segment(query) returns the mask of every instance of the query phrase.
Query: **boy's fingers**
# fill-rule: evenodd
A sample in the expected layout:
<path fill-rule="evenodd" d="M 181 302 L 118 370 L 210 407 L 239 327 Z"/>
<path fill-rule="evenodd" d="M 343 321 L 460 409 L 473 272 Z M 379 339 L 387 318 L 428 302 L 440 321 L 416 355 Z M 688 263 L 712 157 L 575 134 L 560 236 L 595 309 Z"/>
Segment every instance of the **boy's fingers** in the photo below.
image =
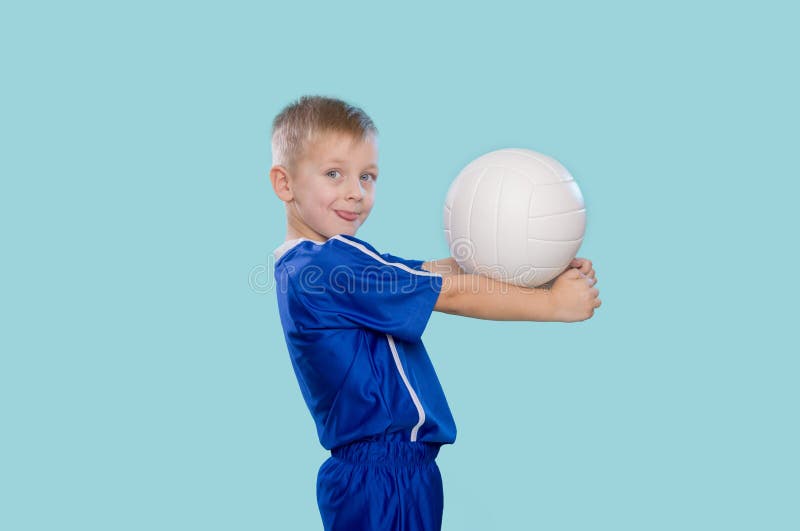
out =
<path fill-rule="evenodd" d="M 580 268 L 582 271 L 587 272 L 592 269 L 592 261 L 584 258 L 576 257 L 571 261 L 570 265 L 574 267 Z"/>

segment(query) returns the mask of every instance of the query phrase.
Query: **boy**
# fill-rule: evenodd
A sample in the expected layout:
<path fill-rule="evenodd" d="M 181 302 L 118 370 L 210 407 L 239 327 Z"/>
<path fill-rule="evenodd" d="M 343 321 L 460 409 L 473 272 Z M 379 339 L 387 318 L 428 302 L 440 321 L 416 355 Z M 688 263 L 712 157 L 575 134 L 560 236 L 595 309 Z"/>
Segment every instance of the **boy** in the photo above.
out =
<path fill-rule="evenodd" d="M 435 460 L 441 445 L 454 443 L 457 428 L 421 337 L 432 310 L 477 318 L 501 320 L 575 321 L 589 318 L 600 304 L 594 271 L 589 260 L 575 259 L 571 268 L 556 278 L 550 290 L 523 288 L 478 275 L 465 275 L 452 258 L 425 262 L 382 253 L 354 235 L 373 209 L 378 175 L 377 129 L 363 110 L 331 97 L 305 96 L 287 107 L 274 119 L 272 141 L 273 165 L 269 173 L 273 190 L 286 205 L 287 240 L 274 251 L 279 312 L 292 365 L 303 396 L 314 419 L 320 442 L 332 454 L 318 470 L 317 500 L 325 530 L 440 530 L 443 507 L 442 479 Z"/>

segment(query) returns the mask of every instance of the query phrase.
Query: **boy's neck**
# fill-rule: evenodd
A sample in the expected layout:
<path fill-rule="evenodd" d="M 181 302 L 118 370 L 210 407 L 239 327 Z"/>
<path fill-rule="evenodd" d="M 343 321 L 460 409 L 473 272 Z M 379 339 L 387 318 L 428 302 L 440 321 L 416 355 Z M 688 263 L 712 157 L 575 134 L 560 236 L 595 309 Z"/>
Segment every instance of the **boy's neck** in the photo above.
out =
<path fill-rule="evenodd" d="M 297 239 L 308 239 L 313 241 L 322 242 L 326 241 L 328 239 L 320 235 L 314 234 L 304 234 L 292 228 L 287 229 L 287 234 L 285 240 L 286 241 Z"/>

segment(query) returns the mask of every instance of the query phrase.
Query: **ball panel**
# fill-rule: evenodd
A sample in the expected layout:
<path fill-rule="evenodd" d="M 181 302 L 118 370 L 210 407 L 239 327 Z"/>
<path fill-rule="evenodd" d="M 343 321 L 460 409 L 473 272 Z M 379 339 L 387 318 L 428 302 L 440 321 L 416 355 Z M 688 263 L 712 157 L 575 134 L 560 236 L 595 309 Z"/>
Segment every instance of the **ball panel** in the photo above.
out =
<path fill-rule="evenodd" d="M 525 243 L 527 236 L 527 223 L 529 206 L 534 187 L 527 175 L 515 169 L 507 168 L 502 184 L 502 190 L 497 208 L 498 212 L 498 227 L 495 245 L 497 252 L 497 263 L 504 265 L 510 272 L 528 263 Z"/>
<path fill-rule="evenodd" d="M 572 241 L 558 242 L 546 241 L 528 238 L 526 247 L 529 263 L 533 264 L 537 267 L 561 267 L 568 263 L 575 257 L 582 242 L 582 238 Z"/>
<path fill-rule="evenodd" d="M 543 240 L 560 241 L 576 240 L 583 237 L 585 230 L 585 208 L 571 212 L 547 216 L 543 216 L 528 218 L 527 229 L 527 237 Z"/>
<path fill-rule="evenodd" d="M 531 267 L 524 271 L 521 271 L 516 275 L 507 281 L 513 284 L 525 287 L 537 287 L 548 282 L 559 275 L 566 267 L 566 266 L 558 268 L 539 267 L 535 268 Z"/>
<path fill-rule="evenodd" d="M 446 240 L 448 241 L 448 247 L 451 257 L 453 257 L 461 268 L 467 273 L 474 273 L 476 265 L 472 257 L 472 250 L 471 246 L 465 247 L 463 238 L 454 238 L 450 231 L 446 229 L 444 231 Z"/>
<path fill-rule="evenodd" d="M 451 244 L 455 243 L 462 247 L 464 242 L 469 239 L 470 221 L 471 210 L 476 187 L 486 170 L 484 169 L 479 172 L 473 171 L 463 172 L 459 175 L 451 186 L 452 194 L 452 205 L 450 205 L 449 225 L 444 228 L 450 230 Z M 467 263 L 463 264 L 459 263 L 461 266 L 466 268 Z M 451 253 L 453 252 L 452 245 L 451 246 Z M 453 253 L 452 257 L 457 258 Z"/>
<path fill-rule="evenodd" d="M 496 243 L 498 234 L 497 230 L 498 202 L 505 172 L 504 168 L 496 166 L 488 166 L 476 186 L 471 207 L 469 230 L 467 237 L 472 243 L 474 247 L 474 259 L 477 264 L 493 265 L 497 263 Z"/>
<path fill-rule="evenodd" d="M 444 206 L 452 210 L 453 205 L 462 185 L 462 177 L 466 175 L 466 170 L 462 170 L 456 178 L 452 182 L 448 189 L 446 194 Z"/>
<path fill-rule="evenodd" d="M 546 155 L 531 150 L 520 148 L 508 148 L 493 151 L 479 157 L 470 164 L 499 165 L 517 169 L 527 174 L 536 184 L 553 184 L 573 180 L 572 176 L 566 168 L 556 160 Z"/>
<path fill-rule="evenodd" d="M 562 180 L 559 176 L 557 169 L 552 167 L 548 162 L 537 157 L 534 152 L 525 152 L 524 150 L 512 149 L 503 149 L 488 154 L 485 164 L 497 165 L 515 170 L 527 176 L 533 183 L 550 184 L 558 182 Z"/>
<path fill-rule="evenodd" d="M 558 161 L 546 155 L 531 150 L 520 148 L 510 148 L 508 151 L 516 153 L 528 159 L 527 163 L 537 184 L 551 184 L 559 182 L 564 182 L 574 180 L 569 171 Z"/>
<path fill-rule="evenodd" d="M 482 166 L 471 163 L 461 171 L 453 181 L 448 189 L 445 200 L 445 206 L 453 210 L 457 198 L 467 192 L 463 190 L 472 189 L 475 183 L 480 177 L 484 170 Z"/>
<path fill-rule="evenodd" d="M 572 181 L 558 183 L 550 185 L 537 185 L 534 192 L 529 212 L 530 217 L 546 216 L 571 212 L 577 210 L 584 209 L 584 201 L 576 182 Z"/>

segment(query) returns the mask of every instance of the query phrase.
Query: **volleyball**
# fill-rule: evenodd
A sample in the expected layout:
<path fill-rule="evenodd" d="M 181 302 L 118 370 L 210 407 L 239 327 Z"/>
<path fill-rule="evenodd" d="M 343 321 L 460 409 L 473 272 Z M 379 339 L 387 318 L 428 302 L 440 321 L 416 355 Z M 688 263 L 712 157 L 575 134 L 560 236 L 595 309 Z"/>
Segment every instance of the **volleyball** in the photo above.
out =
<path fill-rule="evenodd" d="M 563 165 L 551 157 L 528 149 L 508 148 L 485 153 L 465 166 L 451 184 L 446 196 L 443 214 L 444 233 L 452 256 L 465 272 L 485 275 L 501 281 L 527 287 L 541 286 L 561 274 L 575 257 L 584 238 L 586 219 L 584 200 L 576 181 Z"/>

